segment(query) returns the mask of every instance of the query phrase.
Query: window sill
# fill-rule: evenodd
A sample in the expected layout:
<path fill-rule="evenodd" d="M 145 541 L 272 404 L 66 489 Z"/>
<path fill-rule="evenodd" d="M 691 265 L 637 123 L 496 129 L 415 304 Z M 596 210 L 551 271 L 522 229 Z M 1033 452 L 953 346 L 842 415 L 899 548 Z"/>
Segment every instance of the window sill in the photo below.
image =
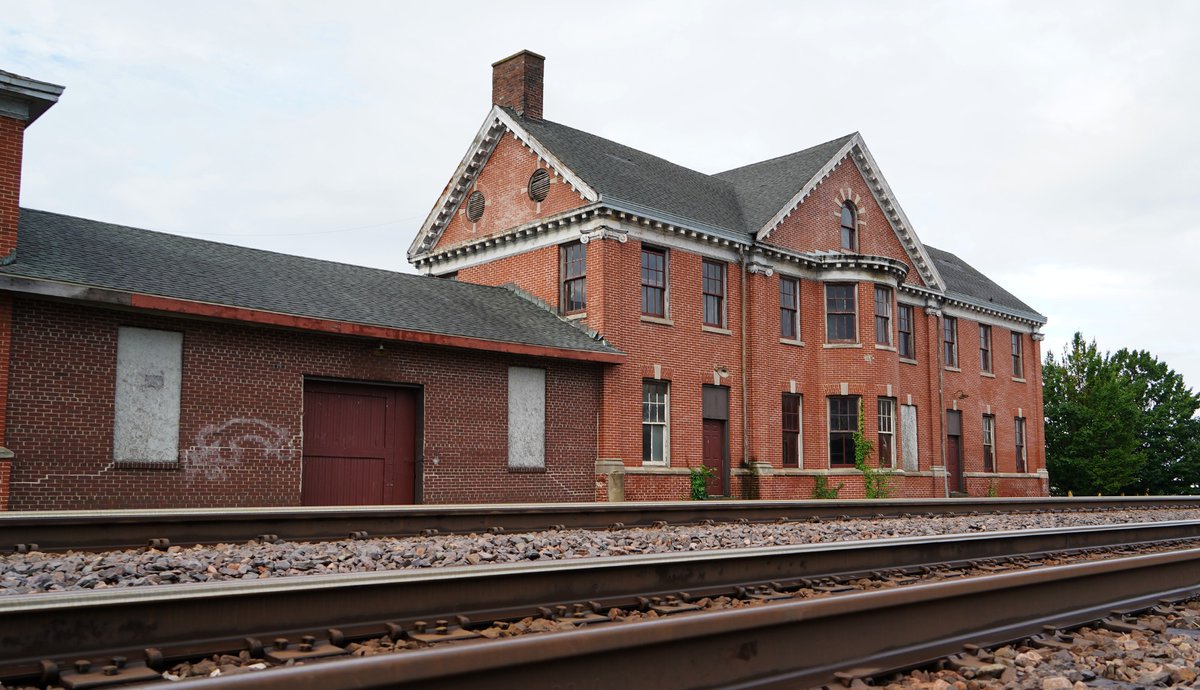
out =
<path fill-rule="evenodd" d="M 1025 383 L 1028 381 L 1024 378 L 1014 377 L 1012 377 L 1011 381 L 1021 383 Z"/>
<path fill-rule="evenodd" d="M 882 350 L 894 352 L 897 352 L 897 348 L 892 346 L 879 344 L 874 345 L 874 349 L 878 350 Z"/>
<path fill-rule="evenodd" d="M 917 365 L 918 361 L 914 359 L 911 359 L 903 357 L 899 357 L 898 361 L 906 364 L 913 365 Z"/>
<path fill-rule="evenodd" d="M 510 466 L 507 469 L 508 473 L 515 474 L 544 474 L 548 470 L 543 466 L 539 467 L 531 466 L 526 467 Z"/>
<path fill-rule="evenodd" d="M 732 336 L 732 331 L 728 329 L 707 325 L 702 325 L 701 328 L 702 331 L 712 333 Z"/>
<path fill-rule="evenodd" d="M 981 371 L 979 375 L 990 378 L 995 378 L 995 376 L 993 373 Z"/>
<path fill-rule="evenodd" d="M 800 340 L 780 338 L 779 343 L 787 345 L 800 347 L 804 347 L 804 342 Z"/>
<path fill-rule="evenodd" d="M 851 343 L 826 343 L 821 346 L 825 349 L 860 349 L 863 347 L 861 343 Z"/>
<path fill-rule="evenodd" d="M 150 460 L 114 460 L 113 465 L 114 469 L 130 469 L 153 470 L 177 470 L 181 469 L 181 465 L 179 461 L 175 460 L 162 461 Z"/>
<path fill-rule="evenodd" d="M 948 366 L 944 367 L 946 371 L 956 372 L 961 373 L 961 368 L 957 367 Z"/>
<path fill-rule="evenodd" d="M 674 324 L 673 320 L 665 318 L 642 315 L 641 314 L 640 319 L 641 322 L 650 323 L 668 326 L 673 326 Z"/>
<path fill-rule="evenodd" d="M 573 321 L 582 319 L 587 318 L 587 311 L 583 312 L 577 312 L 573 313 L 563 316 L 564 320 Z"/>

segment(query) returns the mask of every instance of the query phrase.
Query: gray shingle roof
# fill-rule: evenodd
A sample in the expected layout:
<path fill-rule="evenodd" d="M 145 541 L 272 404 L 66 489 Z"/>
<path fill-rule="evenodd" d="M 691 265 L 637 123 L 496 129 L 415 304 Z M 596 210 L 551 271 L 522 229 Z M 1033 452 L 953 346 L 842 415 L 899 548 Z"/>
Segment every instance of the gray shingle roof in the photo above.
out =
<path fill-rule="evenodd" d="M 797 194 L 801 189 L 855 134 L 851 133 L 837 139 L 794 153 L 719 173 L 714 176 L 724 180 L 734 186 L 748 233 L 757 232 Z"/>
<path fill-rule="evenodd" d="M 607 139 L 551 121 L 527 119 L 507 107 L 507 113 L 608 201 L 628 202 L 729 231 L 739 239 L 748 239 L 785 205 L 854 134 L 848 135 L 792 154 L 712 175 L 702 173 Z"/>
<path fill-rule="evenodd" d="M 400 273 L 223 244 L 35 210 L 21 209 L 16 263 L 0 268 L 0 275 L 11 275 L 302 316 L 502 342 L 610 354 L 619 352 L 508 289 Z"/>
<path fill-rule="evenodd" d="M 744 235 L 746 231 L 736 193 L 732 185 L 718 178 L 695 171 L 633 148 L 552 121 L 527 119 L 507 108 L 509 114 L 536 139 L 553 152 L 569 168 L 600 193 L 605 199 L 629 202 Z"/>
<path fill-rule="evenodd" d="M 946 294 L 950 297 L 965 297 L 967 302 L 974 301 L 982 306 L 995 305 L 1009 311 L 1022 312 L 1044 322 L 1045 317 L 952 253 L 925 244 L 926 249 L 935 263 L 947 286 Z"/>

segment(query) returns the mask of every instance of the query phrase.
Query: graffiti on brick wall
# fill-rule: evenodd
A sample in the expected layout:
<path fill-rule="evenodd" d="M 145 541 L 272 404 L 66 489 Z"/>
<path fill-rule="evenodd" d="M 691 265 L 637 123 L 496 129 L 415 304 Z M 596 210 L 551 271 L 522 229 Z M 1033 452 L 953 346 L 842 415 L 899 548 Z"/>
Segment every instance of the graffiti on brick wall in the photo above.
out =
<path fill-rule="evenodd" d="M 185 471 L 187 481 L 220 481 L 226 479 L 231 471 L 239 467 L 246 461 L 285 461 L 298 459 L 291 442 L 291 433 L 287 428 L 273 425 L 260 419 L 238 417 L 204 427 L 196 436 L 186 454 Z"/>

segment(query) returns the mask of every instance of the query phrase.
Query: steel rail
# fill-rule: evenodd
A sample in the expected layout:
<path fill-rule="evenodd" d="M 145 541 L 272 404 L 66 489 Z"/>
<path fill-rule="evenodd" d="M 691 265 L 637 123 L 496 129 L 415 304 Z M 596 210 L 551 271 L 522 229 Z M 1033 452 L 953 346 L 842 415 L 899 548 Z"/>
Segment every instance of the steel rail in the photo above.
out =
<path fill-rule="evenodd" d="M 166 540 L 173 545 L 243 542 L 267 534 L 294 541 L 324 541 L 342 539 L 353 533 L 381 536 L 418 535 L 434 529 L 440 533 L 466 533 L 502 529 L 509 532 L 542 530 L 555 527 L 600 529 L 619 523 L 627 527 L 651 526 L 657 523 L 686 524 L 712 520 L 716 522 L 794 520 L 818 518 L 898 516 L 904 514 L 961 514 L 996 511 L 1004 513 L 1143 508 L 1199 508 L 1200 496 L 1169 497 L 1080 497 L 1076 498 L 904 499 L 828 501 L 731 501 L 683 502 L 345 507 L 324 508 L 312 507 L 238 509 L 142 510 L 26 512 L 0 513 L 0 551 L 23 550 L 34 544 L 40 551 L 95 550 L 144 547 L 153 540 Z"/>
<path fill-rule="evenodd" d="M 417 687 L 460 688 L 498 687 L 613 688 L 784 688 L 809 687 L 836 682 L 837 672 L 866 676 L 927 663 L 962 650 L 963 643 L 991 645 L 1036 634 L 1045 626 L 1068 627 L 1102 619 L 1115 609 L 1132 611 L 1149 607 L 1162 598 L 1182 598 L 1200 594 L 1200 549 L 1188 550 L 1047 568 L 759 607 L 674 617 L 651 622 L 597 627 L 568 633 L 524 636 L 497 642 L 391 654 L 172 684 L 176 690 L 362 690 Z"/>
<path fill-rule="evenodd" d="M 0 597 L 0 679 L 34 674 L 41 659 L 63 660 L 120 655 L 139 659 L 145 647 L 159 647 L 171 659 L 236 650 L 247 636 L 268 641 L 278 636 L 323 635 L 329 627 L 337 627 L 350 637 L 383 634 L 389 624 L 467 615 L 476 620 L 515 618 L 535 614 L 537 607 L 597 600 L 605 606 L 634 604 L 639 596 L 672 595 L 684 590 L 696 596 L 730 592 L 734 587 L 811 577 L 1097 547 L 1199 538 L 1200 520 L 874 540 L 731 550 L 400 571 L 278 578 L 266 580 L 189 584 Z"/>

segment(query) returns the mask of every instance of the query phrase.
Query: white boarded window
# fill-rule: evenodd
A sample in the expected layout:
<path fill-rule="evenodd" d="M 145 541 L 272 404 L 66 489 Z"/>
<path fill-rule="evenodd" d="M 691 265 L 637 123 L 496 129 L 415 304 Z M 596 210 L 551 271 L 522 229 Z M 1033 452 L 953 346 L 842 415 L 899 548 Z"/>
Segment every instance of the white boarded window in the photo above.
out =
<path fill-rule="evenodd" d="M 900 405 L 902 466 L 905 472 L 914 472 L 919 470 L 918 445 L 917 408 L 912 405 Z"/>
<path fill-rule="evenodd" d="M 117 365 L 113 444 L 114 460 L 130 462 L 176 462 L 178 458 L 183 333 L 127 327 L 118 329 Z"/>
<path fill-rule="evenodd" d="M 516 470 L 539 470 L 545 468 L 545 369 L 518 367 L 509 367 L 508 374 L 508 468 Z"/>

